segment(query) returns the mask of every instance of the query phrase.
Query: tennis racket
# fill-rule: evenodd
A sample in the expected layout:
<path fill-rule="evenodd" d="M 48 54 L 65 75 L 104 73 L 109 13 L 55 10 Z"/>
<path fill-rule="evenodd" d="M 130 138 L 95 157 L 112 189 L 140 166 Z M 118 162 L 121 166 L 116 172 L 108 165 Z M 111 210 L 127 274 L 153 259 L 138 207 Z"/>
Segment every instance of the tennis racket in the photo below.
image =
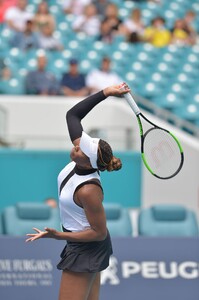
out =
<path fill-rule="evenodd" d="M 151 174 L 160 179 L 169 179 L 177 175 L 183 166 L 184 158 L 183 150 L 177 138 L 169 131 L 165 129 L 160 127 L 149 120 L 141 113 L 139 108 L 133 98 L 132 94 L 129 92 L 123 95 L 129 105 L 135 114 L 136 115 L 140 131 L 141 145 L 141 154 L 144 164 Z M 144 133 L 143 128 L 142 120 L 144 120 L 150 125 Z M 125 89 L 127 87 L 126 83 L 121 84 L 121 89 Z"/>

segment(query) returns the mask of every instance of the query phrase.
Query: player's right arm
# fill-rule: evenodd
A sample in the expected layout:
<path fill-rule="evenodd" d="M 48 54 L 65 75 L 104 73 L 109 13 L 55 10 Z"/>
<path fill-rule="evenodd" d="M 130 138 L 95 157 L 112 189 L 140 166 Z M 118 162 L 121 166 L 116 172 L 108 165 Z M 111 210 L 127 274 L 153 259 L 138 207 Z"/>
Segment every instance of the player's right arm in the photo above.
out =
<path fill-rule="evenodd" d="M 118 97 L 130 91 L 130 89 L 122 90 L 120 89 L 120 85 L 114 85 L 116 86 L 111 86 L 106 88 L 99 92 L 86 98 L 78 103 L 74 106 L 67 112 L 66 117 L 68 128 L 69 133 L 71 140 L 74 145 L 75 146 L 79 145 L 83 129 L 81 122 L 82 119 L 98 104 L 102 101 L 106 99 L 107 97 L 112 96 Z"/>

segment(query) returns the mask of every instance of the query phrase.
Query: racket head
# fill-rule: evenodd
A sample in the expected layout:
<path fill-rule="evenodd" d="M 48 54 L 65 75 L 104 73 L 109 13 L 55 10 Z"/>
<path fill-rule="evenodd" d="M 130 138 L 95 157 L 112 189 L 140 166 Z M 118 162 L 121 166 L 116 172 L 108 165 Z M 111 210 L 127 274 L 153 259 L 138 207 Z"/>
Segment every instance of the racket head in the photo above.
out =
<path fill-rule="evenodd" d="M 141 147 L 142 159 L 145 165 L 152 175 L 160 179 L 168 179 L 172 178 L 178 174 L 182 167 L 184 162 L 184 157 L 183 150 L 178 140 L 172 133 L 165 129 L 161 128 L 156 125 L 145 132 L 141 139 Z"/>

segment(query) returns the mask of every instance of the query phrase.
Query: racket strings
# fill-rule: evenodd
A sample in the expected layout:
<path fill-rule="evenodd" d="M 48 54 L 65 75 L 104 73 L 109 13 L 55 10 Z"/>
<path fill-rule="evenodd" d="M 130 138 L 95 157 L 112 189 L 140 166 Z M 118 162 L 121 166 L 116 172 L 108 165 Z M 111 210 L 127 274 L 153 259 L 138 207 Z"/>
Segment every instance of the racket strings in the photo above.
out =
<path fill-rule="evenodd" d="M 143 149 L 145 160 L 145 162 L 152 172 L 160 177 L 165 178 L 173 175 L 180 167 L 182 158 L 180 148 L 177 142 L 172 135 L 168 132 L 164 130 L 158 128 L 154 128 L 148 131 L 145 136 L 144 141 Z"/>

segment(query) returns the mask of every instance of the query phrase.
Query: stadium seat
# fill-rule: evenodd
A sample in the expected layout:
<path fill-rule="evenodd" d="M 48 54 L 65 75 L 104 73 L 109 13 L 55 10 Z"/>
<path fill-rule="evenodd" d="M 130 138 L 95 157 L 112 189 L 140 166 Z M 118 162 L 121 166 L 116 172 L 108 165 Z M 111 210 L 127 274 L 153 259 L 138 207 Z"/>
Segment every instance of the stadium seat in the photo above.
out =
<path fill-rule="evenodd" d="M 141 210 L 138 219 L 138 228 L 140 236 L 153 236 L 172 237 L 176 236 L 180 237 L 191 236 L 198 236 L 198 226 L 195 214 L 190 210 L 187 209 L 180 205 L 154 205 L 154 206 Z"/>
<path fill-rule="evenodd" d="M 22 51 L 18 48 L 11 48 L 7 54 L 7 57 L 10 58 L 11 61 L 14 62 L 21 63 L 24 59 L 24 55 L 23 51 Z"/>
<path fill-rule="evenodd" d="M 164 94 L 153 98 L 153 103 L 157 104 L 157 106 L 161 107 L 161 108 L 169 110 L 173 110 L 183 105 L 182 100 L 174 93 L 167 93 L 169 94 Z"/>
<path fill-rule="evenodd" d="M 175 114 L 181 118 L 182 119 L 192 122 L 197 122 L 199 119 L 199 107 L 198 105 L 193 103 L 193 104 L 184 105 L 184 106 L 174 109 Z"/>
<path fill-rule="evenodd" d="M 142 96 L 143 96 L 148 99 L 153 99 L 155 97 L 160 97 L 158 96 L 162 95 L 163 91 L 163 87 L 162 87 L 156 83 L 152 81 L 150 82 L 145 82 L 147 83 L 143 84 L 142 91 Z"/>
<path fill-rule="evenodd" d="M 61 59 L 56 59 L 51 61 L 48 66 L 48 70 L 52 73 L 53 73 L 56 78 L 61 79 L 63 73 L 66 72 L 67 68 L 68 68 L 66 60 L 59 58 Z"/>
<path fill-rule="evenodd" d="M 138 95 L 140 94 L 141 95 L 142 88 L 143 82 L 143 78 L 141 77 L 135 76 L 137 75 L 133 72 L 127 72 L 124 77 L 125 82 L 129 85 L 133 92 L 133 94 L 138 94 Z"/>
<path fill-rule="evenodd" d="M 98 54 L 97 51 L 93 50 L 88 51 L 86 54 L 84 54 L 85 59 L 89 61 L 93 67 L 98 66 L 100 65 L 101 61 L 102 55 Z"/>
<path fill-rule="evenodd" d="M 103 205 L 105 210 L 107 221 L 107 226 L 111 236 L 113 237 L 114 236 L 122 237 L 127 236 L 132 236 L 132 226 L 130 216 L 128 210 L 128 209 L 122 207 L 121 205 L 112 203 L 107 203 Z"/>
<path fill-rule="evenodd" d="M 15 236 L 20 236 L 32 232 L 32 227 L 36 227 L 40 229 L 44 229 L 44 227 L 50 227 L 55 229 L 60 230 L 60 224 L 59 213 L 58 209 L 50 207 L 43 203 L 23 202 L 19 202 L 14 206 L 10 206 L 5 208 L 3 212 L 3 219 L 5 230 L 5 234 Z"/>
<path fill-rule="evenodd" d="M 24 94 L 24 87 L 23 78 L 19 77 L 17 78 L 11 78 L 11 79 L 7 81 L 3 81 L 3 79 L 0 83 L 0 94 L 20 95 Z"/>
<path fill-rule="evenodd" d="M 93 68 L 93 66 L 89 60 L 85 59 L 83 60 L 81 60 L 79 67 L 80 72 L 84 74 L 86 74 L 92 70 Z"/>
<path fill-rule="evenodd" d="M 0 235 L 4 234 L 3 226 L 3 222 L 2 213 L 0 213 Z"/>
<path fill-rule="evenodd" d="M 182 64 L 182 71 L 191 78 L 199 78 L 197 77 L 198 75 L 198 70 L 199 69 L 195 68 L 195 66 L 189 63 L 184 63 L 186 64 Z"/>

